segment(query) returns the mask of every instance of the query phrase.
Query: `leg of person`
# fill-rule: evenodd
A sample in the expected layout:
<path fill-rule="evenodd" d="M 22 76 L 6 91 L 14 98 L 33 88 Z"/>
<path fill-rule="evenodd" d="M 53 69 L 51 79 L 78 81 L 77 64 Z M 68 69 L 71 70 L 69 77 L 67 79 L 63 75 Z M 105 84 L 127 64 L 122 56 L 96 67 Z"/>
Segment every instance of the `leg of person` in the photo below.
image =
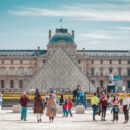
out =
<path fill-rule="evenodd" d="M 63 109 L 63 118 L 65 115 L 65 109 Z"/>
<path fill-rule="evenodd" d="M 23 120 L 24 116 L 24 109 L 21 105 L 21 120 Z"/>
<path fill-rule="evenodd" d="M 105 120 L 107 108 L 106 106 L 104 109 L 104 120 Z"/>
<path fill-rule="evenodd" d="M 116 112 L 116 122 L 118 122 L 118 112 Z"/>
<path fill-rule="evenodd" d="M 76 105 L 80 104 L 79 103 L 79 96 L 76 96 Z"/>
<path fill-rule="evenodd" d="M 96 108 L 97 110 L 96 105 L 94 105 L 92 106 L 93 110 L 93 120 L 95 120 L 96 110 Z"/>
<path fill-rule="evenodd" d="M 65 110 L 65 116 L 68 117 L 68 113 L 67 109 L 63 109 Z"/>
<path fill-rule="evenodd" d="M 70 116 L 72 117 L 73 116 L 72 113 L 72 109 L 70 107 Z"/>
<path fill-rule="evenodd" d="M 68 116 L 70 113 L 70 106 L 68 109 Z"/>
<path fill-rule="evenodd" d="M 39 113 L 37 113 L 37 122 L 39 122 Z"/>
<path fill-rule="evenodd" d="M 28 120 L 27 119 L 27 107 L 24 107 L 24 121 Z"/>
<path fill-rule="evenodd" d="M 66 117 L 68 117 L 68 110 L 66 108 Z"/>
<path fill-rule="evenodd" d="M 54 117 L 52 117 L 52 123 L 54 121 Z"/>
<path fill-rule="evenodd" d="M 80 96 L 80 100 L 82 105 L 84 105 L 83 98 L 83 96 Z"/>
<path fill-rule="evenodd" d="M 116 119 L 116 115 L 114 110 L 113 113 L 113 123 Z"/>

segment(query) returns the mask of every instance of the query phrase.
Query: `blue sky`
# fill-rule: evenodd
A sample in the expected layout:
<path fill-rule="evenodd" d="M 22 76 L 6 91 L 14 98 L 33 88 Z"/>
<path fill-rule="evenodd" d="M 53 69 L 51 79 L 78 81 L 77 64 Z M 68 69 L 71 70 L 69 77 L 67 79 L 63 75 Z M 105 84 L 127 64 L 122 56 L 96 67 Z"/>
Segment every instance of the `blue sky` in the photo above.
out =
<path fill-rule="evenodd" d="M 85 48 L 86 49 L 118 49 L 116 50 L 123 49 L 130 49 L 130 0 L 0 0 L 0 49 L 36 49 L 39 45 L 41 49 L 45 49 L 48 42 L 48 30 L 51 29 L 53 34 L 56 28 L 60 28 L 59 20 L 62 16 L 63 22 L 63 27 L 68 29 L 69 33 L 73 28 L 75 31 L 75 41 L 79 49 Z"/>

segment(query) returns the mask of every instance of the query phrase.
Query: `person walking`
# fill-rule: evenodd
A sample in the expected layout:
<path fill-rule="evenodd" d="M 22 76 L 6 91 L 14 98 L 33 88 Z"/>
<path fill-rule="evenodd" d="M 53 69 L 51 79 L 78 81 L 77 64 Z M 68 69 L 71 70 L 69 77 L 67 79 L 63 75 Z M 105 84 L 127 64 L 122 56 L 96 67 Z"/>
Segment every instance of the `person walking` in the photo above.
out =
<path fill-rule="evenodd" d="M 105 121 L 105 119 L 107 107 L 108 100 L 104 92 L 101 97 L 101 104 L 102 108 L 101 121 Z"/>
<path fill-rule="evenodd" d="M 114 124 L 115 120 L 118 124 L 118 116 L 120 103 L 117 96 L 115 96 L 112 102 L 112 108 L 113 116 L 113 120 L 112 120 Z"/>
<path fill-rule="evenodd" d="M 27 97 L 26 92 L 24 92 L 20 99 L 19 103 L 21 106 L 21 120 L 27 121 L 27 109 L 29 105 L 30 100 L 28 96 Z"/>
<path fill-rule="evenodd" d="M 129 119 L 129 107 L 130 103 L 129 96 L 128 98 L 126 93 L 124 94 L 123 103 L 123 108 L 122 106 L 123 110 L 125 119 L 125 122 L 123 123 L 128 123 Z"/>
<path fill-rule="evenodd" d="M 70 97 L 68 99 L 68 115 L 69 113 L 72 118 L 72 115 L 73 117 L 72 112 L 73 103 Z"/>
<path fill-rule="evenodd" d="M 48 116 L 50 121 L 50 123 L 54 121 L 54 117 L 56 116 L 56 102 L 54 98 L 53 94 L 50 94 L 50 96 L 47 102 L 47 109 L 46 116 Z"/>
<path fill-rule="evenodd" d="M 85 110 L 87 110 L 87 94 L 88 93 L 84 92 L 84 96 L 83 99 Z"/>
<path fill-rule="evenodd" d="M 2 103 L 3 99 L 2 98 L 2 94 L 0 92 L 0 113 L 2 108 Z"/>
<path fill-rule="evenodd" d="M 49 93 L 47 92 L 44 98 L 44 108 L 47 107 L 47 102 L 49 97 Z"/>
<path fill-rule="evenodd" d="M 38 115 L 37 116 L 37 120 L 38 124 L 40 122 L 42 122 L 41 117 L 43 113 L 44 108 L 43 101 L 42 97 L 41 97 L 40 93 L 37 93 L 34 98 L 34 114 Z"/>
<path fill-rule="evenodd" d="M 63 105 L 63 117 L 68 117 L 68 101 L 69 100 L 65 99 Z"/>
<path fill-rule="evenodd" d="M 62 93 L 61 95 L 59 105 L 62 106 L 63 106 L 64 98 Z"/>
<path fill-rule="evenodd" d="M 93 111 L 93 121 L 95 121 L 95 117 L 97 110 L 98 101 L 97 94 L 95 92 L 94 95 L 91 99 L 91 103 Z"/>

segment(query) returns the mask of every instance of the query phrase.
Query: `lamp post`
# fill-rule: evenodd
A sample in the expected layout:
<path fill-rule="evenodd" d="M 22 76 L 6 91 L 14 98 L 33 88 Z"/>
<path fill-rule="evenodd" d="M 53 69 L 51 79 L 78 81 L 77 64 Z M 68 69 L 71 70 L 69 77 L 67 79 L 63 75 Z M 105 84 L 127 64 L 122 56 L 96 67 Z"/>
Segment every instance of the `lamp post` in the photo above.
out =
<path fill-rule="evenodd" d="M 89 71 L 87 74 L 89 85 L 89 94 L 90 92 L 90 82 L 89 75 Z"/>

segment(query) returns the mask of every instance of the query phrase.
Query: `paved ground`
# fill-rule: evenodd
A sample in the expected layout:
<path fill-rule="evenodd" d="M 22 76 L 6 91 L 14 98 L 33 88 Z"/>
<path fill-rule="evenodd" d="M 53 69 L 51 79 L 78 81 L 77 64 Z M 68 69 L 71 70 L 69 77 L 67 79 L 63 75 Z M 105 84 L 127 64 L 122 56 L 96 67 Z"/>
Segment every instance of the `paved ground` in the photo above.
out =
<path fill-rule="evenodd" d="M 108 121 L 102 122 L 104 121 L 100 121 L 100 117 L 99 116 L 95 117 L 97 118 L 97 121 L 95 122 L 92 121 L 92 111 L 90 110 L 86 111 L 86 113 L 84 114 L 74 114 L 74 116 L 72 117 L 64 118 L 63 119 L 62 114 L 58 114 L 56 118 L 55 119 L 54 123 L 49 123 L 48 117 L 45 116 L 45 113 L 42 117 L 42 123 L 37 123 L 36 120 L 36 116 L 31 112 L 33 111 L 29 110 L 28 115 L 28 121 L 20 121 L 20 113 L 12 113 L 12 111 L 10 110 L 2 110 L 4 111 L 0 112 L 0 130 L 44 130 L 42 129 L 47 130 L 124 130 L 130 130 L 130 122 L 127 124 L 122 124 L 122 123 L 124 120 L 124 115 L 122 114 L 119 115 L 119 122 L 114 124 L 111 122 L 112 116 L 113 115 L 109 113 L 111 112 L 107 112 L 107 115 L 106 120 Z"/>

